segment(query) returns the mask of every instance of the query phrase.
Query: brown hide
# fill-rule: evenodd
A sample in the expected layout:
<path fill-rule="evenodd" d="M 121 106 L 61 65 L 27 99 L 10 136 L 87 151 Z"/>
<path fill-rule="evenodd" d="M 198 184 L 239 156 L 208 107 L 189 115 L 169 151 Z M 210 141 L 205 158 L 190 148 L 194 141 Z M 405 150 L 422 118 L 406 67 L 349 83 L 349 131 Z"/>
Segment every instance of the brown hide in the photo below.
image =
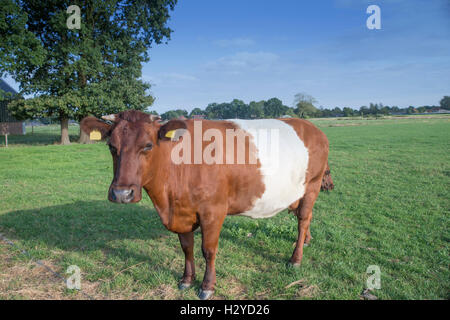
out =
<path fill-rule="evenodd" d="M 163 124 L 146 114 L 136 111 L 126 111 L 109 117 L 115 121 L 111 125 L 92 117 L 85 118 L 81 124 L 81 129 L 87 133 L 95 129 L 100 130 L 103 137 L 107 137 L 114 163 L 114 177 L 110 187 L 109 198 L 112 202 L 111 190 L 133 190 L 133 203 L 142 199 L 141 189 L 145 189 L 152 201 L 165 227 L 169 230 L 178 233 L 180 242 L 185 255 L 185 269 L 180 284 L 182 289 L 190 286 L 195 278 L 195 268 L 193 252 L 194 238 L 192 231 L 200 225 L 202 233 L 202 251 L 206 261 L 206 269 L 200 292 L 200 299 L 211 298 L 216 280 L 215 271 L 215 259 L 221 227 L 226 216 L 245 212 L 253 207 L 254 201 L 263 195 L 265 188 L 260 170 L 260 161 L 250 165 L 250 159 L 256 148 L 250 139 L 245 140 L 246 159 L 245 164 L 226 164 L 226 152 L 223 152 L 223 164 L 195 164 L 195 152 L 191 151 L 190 164 L 175 164 L 171 159 L 173 149 L 186 138 L 191 140 L 191 148 L 195 151 L 195 120 L 176 120 Z M 312 210 L 320 189 L 332 189 L 333 185 L 329 172 L 328 159 L 329 144 L 325 134 L 308 121 L 299 119 L 280 119 L 293 128 L 308 150 L 309 159 L 305 182 L 305 194 L 288 207 L 297 215 L 299 232 L 296 247 L 290 261 L 292 265 L 300 265 L 303 253 L 303 244 L 308 243 L 311 238 L 309 228 L 312 217 Z M 226 150 L 226 129 L 239 129 L 233 122 L 201 120 L 202 127 L 199 148 L 202 154 L 213 141 L 202 141 L 203 133 L 209 129 L 218 129 L 223 136 L 222 147 Z M 177 141 L 173 141 L 167 134 L 176 129 L 188 130 Z M 234 144 L 234 163 L 237 163 L 237 144 Z"/>

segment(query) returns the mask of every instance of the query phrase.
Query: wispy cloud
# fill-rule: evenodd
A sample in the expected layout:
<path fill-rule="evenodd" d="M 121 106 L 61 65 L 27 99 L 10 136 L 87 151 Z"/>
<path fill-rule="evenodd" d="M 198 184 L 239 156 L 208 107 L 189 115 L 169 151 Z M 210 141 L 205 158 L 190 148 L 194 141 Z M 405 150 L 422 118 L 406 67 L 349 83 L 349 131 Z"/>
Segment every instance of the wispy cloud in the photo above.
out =
<path fill-rule="evenodd" d="M 233 48 L 240 47 L 248 47 L 253 45 L 256 43 L 253 39 L 242 37 L 236 37 L 238 38 L 226 39 L 222 39 L 214 41 L 213 42 L 214 45 L 221 47 L 235 47 Z"/>
<path fill-rule="evenodd" d="M 221 72 L 227 74 L 239 74 L 251 71 L 255 72 L 261 72 L 268 71 L 279 59 L 279 55 L 269 52 L 265 52 L 261 51 L 259 52 L 240 52 L 235 54 L 222 57 L 213 61 L 208 62 L 205 66 L 207 71 Z"/>
<path fill-rule="evenodd" d="M 142 77 L 144 81 L 148 81 L 153 84 L 159 85 L 164 84 L 179 84 L 185 82 L 189 82 L 198 80 L 197 77 L 187 74 L 172 72 L 169 72 L 165 73 L 158 73 L 154 75 L 150 76 L 144 74 Z"/>

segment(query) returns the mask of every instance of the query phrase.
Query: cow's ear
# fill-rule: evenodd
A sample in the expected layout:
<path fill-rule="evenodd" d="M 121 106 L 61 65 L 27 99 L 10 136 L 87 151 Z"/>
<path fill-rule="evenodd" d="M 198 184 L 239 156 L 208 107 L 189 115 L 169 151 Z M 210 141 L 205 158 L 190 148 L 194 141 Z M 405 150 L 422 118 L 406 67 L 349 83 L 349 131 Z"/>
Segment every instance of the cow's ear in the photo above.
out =
<path fill-rule="evenodd" d="M 163 141 L 177 141 L 183 134 L 187 128 L 186 122 L 181 120 L 170 120 L 170 121 L 161 126 L 158 133 L 158 138 Z"/>
<path fill-rule="evenodd" d="M 111 125 L 95 117 L 90 116 L 83 118 L 82 121 L 81 120 L 80 125 L 82 131 L 88 134 L 94 133 L 95 131 L 100 132 L 101 136 L 101 139 L 105 139 L 109 135 L 111 127 Z"/>

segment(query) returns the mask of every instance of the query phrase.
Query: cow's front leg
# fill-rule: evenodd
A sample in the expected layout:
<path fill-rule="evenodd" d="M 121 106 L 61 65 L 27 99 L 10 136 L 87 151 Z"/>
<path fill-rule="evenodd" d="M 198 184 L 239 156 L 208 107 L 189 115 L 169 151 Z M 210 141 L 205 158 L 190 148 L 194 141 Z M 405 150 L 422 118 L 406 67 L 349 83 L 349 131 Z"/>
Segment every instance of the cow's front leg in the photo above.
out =
<path fill-rule="evenodd" d="M 204 277 L 199 294 L 199 298 L 202 300 L 206 300 L 212 297 L 214 293 L 214 287 L 216 282 L 215 261 L 216 254 L 218 249 L 218 245 L 219 237 L 222 226 L 225 217 L 225 213 L 223 216 L 213 216 L 208 218 L 207 221 L 201 222 L 202 238 L 202 249 L 203 255 L 206 261 L 206 268 Z"/>
<path fill-rule="evenodd" d="M 189 233 L 178 234 L 179 239 L 185 256 L 185 264 L 184 273 L 178 287 L 182 290 L 188 288 L 192 285 L 193 280 L 195 280 L 195 275 L 194 252 L 194 232 L 187 232 Z"/>

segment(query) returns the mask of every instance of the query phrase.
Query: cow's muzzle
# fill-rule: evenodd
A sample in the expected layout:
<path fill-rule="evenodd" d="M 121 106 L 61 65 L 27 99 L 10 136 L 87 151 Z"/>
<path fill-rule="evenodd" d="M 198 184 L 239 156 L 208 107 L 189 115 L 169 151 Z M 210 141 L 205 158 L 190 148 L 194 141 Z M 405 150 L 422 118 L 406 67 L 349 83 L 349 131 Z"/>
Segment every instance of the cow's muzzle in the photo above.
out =
<path fill-rule="evenodd" d="M 133 189 L 117 189 L 111 188 L 110 195 L 109 199 L 114 202 L 121 203 L 129 203 L 133 201 L 135 197 L 135 193 Z"/>

